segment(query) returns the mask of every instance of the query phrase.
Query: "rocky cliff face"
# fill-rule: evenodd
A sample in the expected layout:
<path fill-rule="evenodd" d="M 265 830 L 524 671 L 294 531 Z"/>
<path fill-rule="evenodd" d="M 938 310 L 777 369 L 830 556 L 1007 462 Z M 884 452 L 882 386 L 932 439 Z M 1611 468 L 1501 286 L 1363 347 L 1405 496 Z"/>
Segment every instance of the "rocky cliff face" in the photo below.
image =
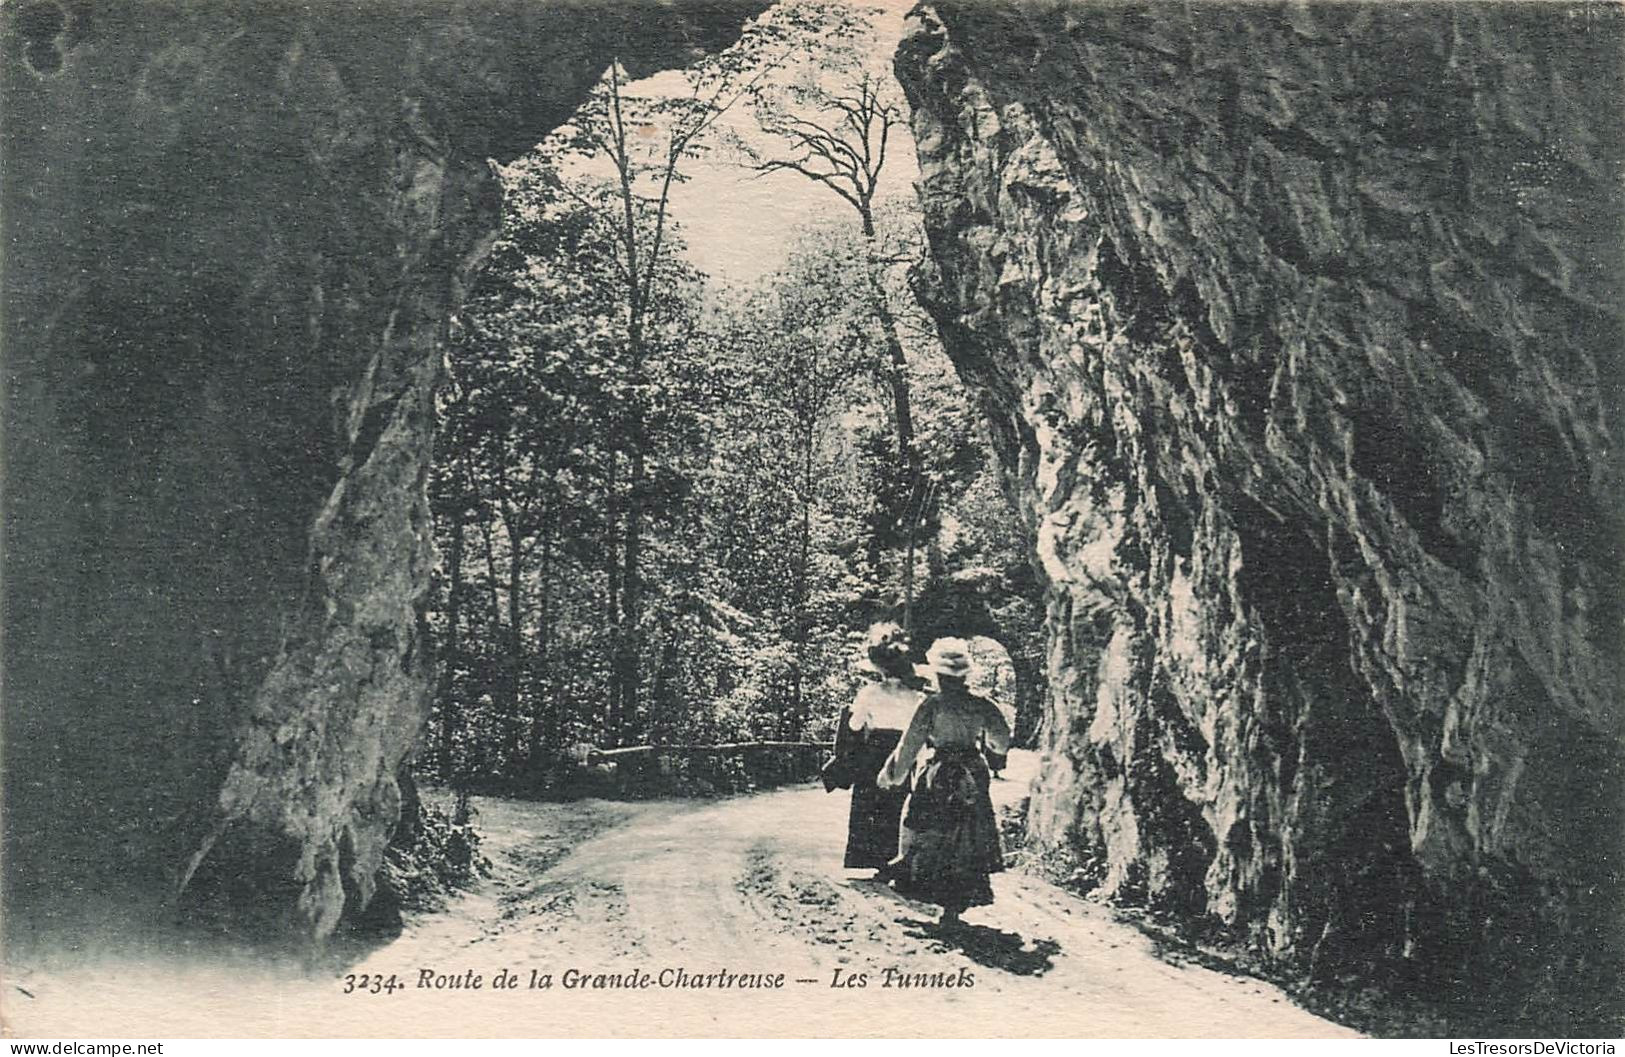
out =
<path fill-rule="evenodd" d="M 1004 4 L 981 1 L 919 7 L 896 64 L 911 101 L 934 270 L 920 283 L 962 375 L 981 390 L 1048 583 L 1051 698 L 1045 728 L 1046 766 L 1030 812 L 1034 835 L 1109 897 L 1181 914 L 1319 977 L 1376 966 L 1429 991 L 1484 994 L 1509 1024 L 1602 1024 L 1619 995 L 1606 980 L 1620 953 L 1625 711 L 1621 677 L 1622 323 L 1622 21 L 1615 5 L 1251 4 Z"/>
<path fill-rule="evenodd" d="M 152 916 L 178 893 L 244 935 L 322 936 L 365 901 L 400 800 L 395 778 L 425 716 L 428 663 L 417 617 L 432 562 L 424 479 L 446 321 L 499 224 L 500 191 L 485 159 L 514 157 L 565 118 L 614 54 L 636 74 L 683 62 L 727 42 L 758 4 L 466 2 L 423 6 L 139 4 L 36 0 L 5 5 L 3 33 L 5 112 L 5 849 L 9 940 L 36 924 L 54 929 Z"/>

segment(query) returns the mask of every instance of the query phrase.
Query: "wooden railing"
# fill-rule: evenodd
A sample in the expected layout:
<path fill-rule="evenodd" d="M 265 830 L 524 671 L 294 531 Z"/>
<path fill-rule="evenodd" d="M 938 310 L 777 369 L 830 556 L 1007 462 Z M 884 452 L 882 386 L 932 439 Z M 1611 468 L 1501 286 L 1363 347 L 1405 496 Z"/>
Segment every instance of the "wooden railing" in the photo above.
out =
<path fill-rule="evenodd" d="M 663 753 L 696 755 L 736 753 L 754 750 L 830 750 L 827 743 L 791 741 L 754 741 L 736 743 L 643 745 L 603 749 L 592 746 L 588 751 L 588 761 L 621 759 L 637 756 Z"/>
<path fill-rule="evenodd" d="M 577 776 L 583 792 L 597 795 L 634 797 L 700 795 L 741 792 L 813 780 L 830 751 L 828 744 L 791 741 L 759 741 L 716 744 L 643 745 L 604 749 L 589 747 Z"/>

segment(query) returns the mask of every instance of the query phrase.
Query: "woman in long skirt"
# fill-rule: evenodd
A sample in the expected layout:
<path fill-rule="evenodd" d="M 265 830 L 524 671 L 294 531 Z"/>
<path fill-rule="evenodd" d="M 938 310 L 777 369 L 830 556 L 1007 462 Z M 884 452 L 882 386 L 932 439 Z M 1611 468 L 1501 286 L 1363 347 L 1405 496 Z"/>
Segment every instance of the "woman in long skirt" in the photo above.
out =
<path fill-rule="evenodd" d="M 913 774 L 913 786 L 903 816 L 902 851 L 894 871 L 898 892 L 942 906 L 941 924 L 954 925 L 965 908 L 993 903 L 990 874 L 1004 870 L 1000 839 L 989 792 L 989 773 L 983 750 L 999 755 L 1008 754 L 1010 733 L 1006 719 L 992 703 L 965 688 L 972 664 L 965 644 L 959 639 L 942 639 L 934 643 L 927 657 L 939 688 L 921 703 L 898 745 L 882 768 L 877 783 L 883 788 L 901 788 Z"/>
<path fill-rule="evenodd" d="M 877 879 L 886 878 L 889 864 L 897 857 L 901 815 L 907 794 L 906 783 L 896 788 L 882 789 L 875 784 L 878 773 L 912 719 L 922 696 L 914 681 L 908 639 L 901 626 L 887 623 L 873 625 L 866 639 L 866 657 L 880 678 L 862 687 L 850 708 L 844 709 L 836 735 L 835 756 L 850 777 L 852 793 L 844 866 L 850 869 L 873 868 Z"/>

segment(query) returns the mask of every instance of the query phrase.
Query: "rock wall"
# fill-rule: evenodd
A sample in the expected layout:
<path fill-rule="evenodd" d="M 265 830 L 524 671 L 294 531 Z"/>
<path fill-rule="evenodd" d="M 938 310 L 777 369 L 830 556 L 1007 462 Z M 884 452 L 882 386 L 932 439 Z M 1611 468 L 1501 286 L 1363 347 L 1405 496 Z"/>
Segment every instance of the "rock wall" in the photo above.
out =
<path fill-rule="evenodd" d="M 177 903 L 245 937 L 319 938 L 366 901 L 400 798 L 395 777 L 426 715 L 429 662 L 417 622 L 433 559 L 424 481 L 445 326 L 499 224 L 500 190 L 486 159 L 516 156 L 564 119 L 615 54 L 637 75 L 686 61 L 728 42 L 759 4 L 478 0 L 430 4 L 226 4 L 34 0 L 7 4 L 0 30 L 4 88 L 5 894 L 9 943 L 46 928 L 57 941 L 143 928 Z"/>
<path fill-rule="evenodd" d="M 912 105 L 933 268 L 919 282 L 961 374 L 981 392 L 1048 585 L 1050 701 L 1043 736 L 1047 762 L 1030 811 L 1034 835 L 1105 896 L 1177 915 L 1322 981 L 1351 971 L 1463 1003 L 1481 1029 L 1618 1025 L 1625 719 L 1622 685 L 1622 331 L 1625 21 L 1614 4 L 1205 4 L 944 2 L 917 7 L 896 62 Z"/>

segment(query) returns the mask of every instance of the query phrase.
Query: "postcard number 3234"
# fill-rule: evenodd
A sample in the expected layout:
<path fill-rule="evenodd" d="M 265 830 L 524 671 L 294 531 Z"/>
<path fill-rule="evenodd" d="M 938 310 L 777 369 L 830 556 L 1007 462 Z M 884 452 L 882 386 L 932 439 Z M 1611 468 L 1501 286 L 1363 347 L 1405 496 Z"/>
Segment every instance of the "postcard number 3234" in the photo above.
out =
<path fill-rule="evenodd" d="M 386 977 L 382 974 L 351 974 L 343 976 L 343 994 L 355 993 L 390 994 L 406 988 L 405 983 L 400 981 L 395 973 Z"/>

